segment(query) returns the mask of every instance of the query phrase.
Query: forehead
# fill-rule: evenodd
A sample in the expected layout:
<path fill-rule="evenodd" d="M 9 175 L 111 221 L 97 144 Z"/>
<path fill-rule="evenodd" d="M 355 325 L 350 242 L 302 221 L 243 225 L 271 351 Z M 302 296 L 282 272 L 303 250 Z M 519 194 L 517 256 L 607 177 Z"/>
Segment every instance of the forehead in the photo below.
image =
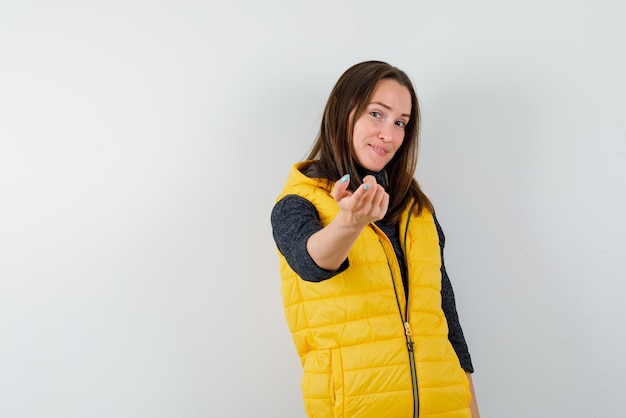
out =
<path fill-rule="evenodd" d="M 370 103 L 379 103 L 387 106 L 400 113 L 407 114 L 411 114 L 411 95 L 408 88 L 405 86 L 392 79 L 383 79 L 378 82 L 373 91 L 370 99 Z"/>

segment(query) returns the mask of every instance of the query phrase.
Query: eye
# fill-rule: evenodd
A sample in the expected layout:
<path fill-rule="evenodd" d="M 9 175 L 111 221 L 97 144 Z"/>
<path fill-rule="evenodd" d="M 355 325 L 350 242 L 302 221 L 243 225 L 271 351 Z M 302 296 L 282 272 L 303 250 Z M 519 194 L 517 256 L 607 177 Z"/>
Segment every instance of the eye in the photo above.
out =
<path fill-rule="evenodd" d="M 396 126 L 401 127 L 399 128 L 404 128 L 406 125 L 407 124 L 403 121 L 401 120 L 397 120 L 399 121 L 396 121 Z"/>
<path fill-rule="evenodd" d="M 373 117 L 378 119 L 382 118 L 382 116 L 381 112 L 377 111 L 371 111 L 370 114 Z"/>

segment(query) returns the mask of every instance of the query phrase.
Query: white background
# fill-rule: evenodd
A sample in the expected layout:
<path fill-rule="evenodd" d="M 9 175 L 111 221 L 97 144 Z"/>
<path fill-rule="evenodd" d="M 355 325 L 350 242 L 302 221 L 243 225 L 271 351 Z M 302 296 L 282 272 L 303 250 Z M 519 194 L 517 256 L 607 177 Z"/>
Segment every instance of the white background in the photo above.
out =
<path fill-rule="evenodd" d="M 300 389 L 300 368 L 282 312 L 277 261 L 268 215 L 292 164 L 305 156 L 315 136 L 326 97 L 340 74 L 354 62 L 382 59 L 405 70 L 413 79 L 423 107 L 423 134 L 418 179 L 435 204 L 447 237 L 446 259 L 476 369 L 474 377 L 483 418 L 616 417 L 623 413 L 626 240 L 626 82 L 624 1 L 440 1 L 172 1 L 127 0 L 95 2 L 1 1 L 0 6 L 0 418 L 148 417 L 303 417 Z"/>

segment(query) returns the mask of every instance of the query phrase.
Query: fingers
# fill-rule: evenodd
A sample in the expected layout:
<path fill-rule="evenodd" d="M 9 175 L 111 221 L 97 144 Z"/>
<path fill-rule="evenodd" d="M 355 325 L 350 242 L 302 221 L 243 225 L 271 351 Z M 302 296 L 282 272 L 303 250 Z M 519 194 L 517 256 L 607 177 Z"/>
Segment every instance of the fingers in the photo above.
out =
<path fill-rule="evenodd" d="M 386 213 L 388 207 L 389 197 L 383 186 L 378 184 L 373 176 L 369 175 L 364 178 L 364 182 L 359 188 L 364 190 L 361 197 L 363 205 L 370 205 L 370 210 L 372 215 L 378 218 L 377 220 L 382 219 Z"/>
<path fill-rule="evenodd" d="M 371 175 L 367 175 L 363 180 L 363 184 L 355 191 L 355 195 L 359 194 L 358 195 L 359 199 L 363 199 L 368 200 L 372 199 L 381 198 L 382 194 L 386 194 L 386 193 L 382 185 L 377 184 L 376 179 Z"/>
<path fill-rule="evenodd" d="M 350 184 L 350 174 L 345 174 L 342 178 L 335 183 L 332 194 L 333 198 L 338 202 L 344 198 L 351 195 L 347 190 Z"/>
<path fill-rule="evenodd" d="M 382 219 L 385 215 L 387 211 L 389 202 L 389 196 L 381 185 L 377 184 L 376 180 L 373 176 L 369 175 L 364 178 L 363 184 L 354 192 L 350 198 L 345 201 L 340 205 L 343 209 L 352 213 L 352 218 L 362 222 L 368 223 Z"/>

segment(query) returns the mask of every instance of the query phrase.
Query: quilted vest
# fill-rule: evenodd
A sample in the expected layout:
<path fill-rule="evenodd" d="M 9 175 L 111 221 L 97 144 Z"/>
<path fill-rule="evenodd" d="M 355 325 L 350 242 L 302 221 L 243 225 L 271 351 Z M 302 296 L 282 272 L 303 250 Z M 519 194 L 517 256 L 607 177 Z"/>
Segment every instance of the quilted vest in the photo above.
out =
<path fill-rule="evenodd" d="M 470 418 L 470 395 L 468 381 L 448 338 L 448 327 L 441 305 L 441 265 L 439 241 L 432 213 L 424 209 L 419 217 L 407 209 L 400 219 L 400 237 L 406 257 L 409 286 L 408 303 L 402 282 L 400 268 L 391 243 L 384 233 L 372 223 L 365 228 L 353 246 L 348 256 L 349 266 L 344 272 L 320 283 L 303 281 L 290 267 L 280 252 L 281 291 L 288 325 L 303 367 L 302 387 L 306 414 L 311 418 Z M 294 165 L 279 199 L 289 194 L 296 194 L 312 202 L 317 209 L 323 227 L 332 221 L 339 209 L 331 195 L 332 187 L 319 179 L 310 178 L 300 172 L 310 161 Z"/>

